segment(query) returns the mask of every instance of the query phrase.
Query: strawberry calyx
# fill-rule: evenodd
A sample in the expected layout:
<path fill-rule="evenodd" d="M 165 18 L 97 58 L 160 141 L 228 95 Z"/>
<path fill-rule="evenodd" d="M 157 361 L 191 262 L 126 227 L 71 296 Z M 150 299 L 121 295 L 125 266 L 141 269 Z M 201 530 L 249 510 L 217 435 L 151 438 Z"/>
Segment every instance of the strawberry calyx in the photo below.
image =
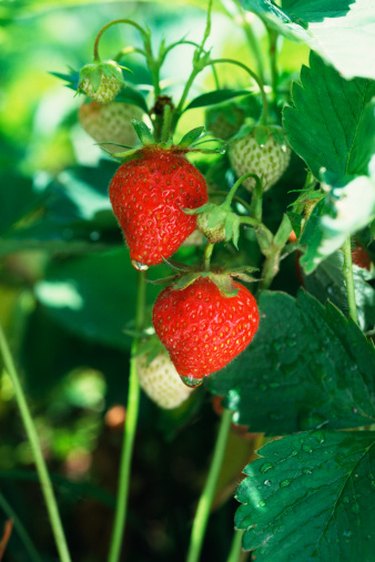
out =
<path fill-rule="evenodd" d="M 193 129 L 184 135 L 177 145 L 175 144 L 171 135 L 159 142 L 155 139 L 155 134 L 143 121 L 139 121 L 134 119 L 132 123 L 139 140 L 137 146 L 129 150 L 114 153 L 111 155 L 122 161 L 127 161 L 139 155 L 145 156 L 146 151 L 166 151 L 178 154 L 186 154 L 190 152 L 195 152 L 222 153 L 223 150 L 221 141 L 211 138 L 207 139 L 208 134 L 203 127 L 198 127 Z M 221 146 L 217 149 L 203 149 L 199 147 L 200 143 L 214 141 L 219 142 Z"/>
<path fill-rule="evenodd" d="M 160 281 L 166 284 L 170 285 L 171 289 L 177 291 L 185 289 L 194 283 L 199 279 L 204 278 L 208 279 L 214 283 L 224 297 L 229 298 L 236 296 L 238 293 L 238 289 L 234 284 L 233 279 L 238 279 L 248 283 L 256 281 L 257 280 L 248 274 L 257 270 L 258 269 L 250 266 L 244 266 L 239 268 L 235 268 L 230 271 L 216 268 L 208 271 L 188 269 L 187 267 L 174 276 L 169 277 Z"/>
<path fill-rule="evenodd" d="M 237 141 L 249 136 L 253 137 L 260 147 L 264 146 L 271 136 L 275 143 L 281 146 L 286 152 L 288 149 L 285 133 L 281 126 L 273 124 L 262 124 L 251 118 L 247 118 L 237 133 L 230 138 L 229 144 L 233 144 Z"/>
<path fill-rule="evenodd" d="M 125 84 L 122 71 L 122 67 L 116 62 L 111 59 L 106 61 L 95 61 L 86 65 L 80 70 L 77 91 L 86 95 L 95 101 L 102 103 L 107 103 L 112 102 Z"/>

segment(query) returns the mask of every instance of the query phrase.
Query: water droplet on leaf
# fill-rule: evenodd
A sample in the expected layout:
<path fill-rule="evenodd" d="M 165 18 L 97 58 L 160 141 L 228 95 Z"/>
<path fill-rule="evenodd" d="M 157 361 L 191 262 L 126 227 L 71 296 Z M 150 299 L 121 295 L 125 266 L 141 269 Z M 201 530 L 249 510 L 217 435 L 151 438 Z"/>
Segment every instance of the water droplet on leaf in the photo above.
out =
<path fill-rule="evenodd" d="M 279 487 L 280 485 L 280 488 L 288 487 L 290 484 L 291 483 L 290 480 L 286 480 L 288 479 L 281 481 Z"/>
<path fill-rule="evenodd" d="M 273 468 L 273 466 L 272 464 L 267 462 L 268 463 L 264 463 L 260 468 L 260 472 L 264 474 L 265 473 Z"/>

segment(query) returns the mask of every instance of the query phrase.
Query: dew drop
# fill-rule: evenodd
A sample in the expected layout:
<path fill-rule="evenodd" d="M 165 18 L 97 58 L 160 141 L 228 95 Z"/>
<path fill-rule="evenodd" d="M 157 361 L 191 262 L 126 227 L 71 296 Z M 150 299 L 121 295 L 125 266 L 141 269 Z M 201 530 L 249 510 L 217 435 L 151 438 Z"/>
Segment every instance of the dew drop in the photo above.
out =
<path fill-rule="evenodd" d="M 347 538 L 350 538 L 352 536 L 352 532 L 349 530 L 344 530 L 343 532 L 343 536 Z"/>
<path fill-rule="evenodd" d="M 313 451 L 313 450 L 310 445 L 304 444 L 302 446 L 303 451 L 310 453 L 314 452 Z"/>
<path fill-rule="evenodd" d="M 291 455 L 292 456 L 297 456 L 298 455 L 298 451 L 296 450 L 292 450 Z"/>
<path fill-rule="evenodd" d="M 259 507 L 264 507 L 266 506 L 266 502 L 264 500 L 260 500 L 258 504 Z"/>
<path fill-rule="evenodd" d="M 136 260 L 131 260 L 132 265 L 136 270 L 141 271 L 145 271 L 149 269 L 149 266 L 140 262 Z"/>
<path fill-rule="evenodd" d="M 273 468 L 273 466 L 272 464 L 267 462 L 268 463 L 264 463 L 260 468 L 260 472 L 264 474 L 265 473 Z"/>
<path fill-rule="evenodd" d="M 203 379 L 199 379 L 195 378 L 191 375 L 187 376 L 181 376 L 181 379 L 184 384 L 190 388 L 194 388 L 199 386 L 203 383 Z"/>
<path fill-rule="evenodd" d="M 272 484 L 271 480 L 268 479 L 264 481 L 264 485 L 268 487 L 272 485 Z"/>
<path fill-rule="evenodd" d="M 311 475 L 312 474 L 312 470 L 307 468 L 303 469 L 303 474 L 307 475 Z"/>
<path fill-rule="evenodd" d="M 286 480 L 288 479 L 281 481 L 279 487 L 280 485 L 280 488 L 288 487 L 290 484 L 291 483 L 290 480 Z"/>

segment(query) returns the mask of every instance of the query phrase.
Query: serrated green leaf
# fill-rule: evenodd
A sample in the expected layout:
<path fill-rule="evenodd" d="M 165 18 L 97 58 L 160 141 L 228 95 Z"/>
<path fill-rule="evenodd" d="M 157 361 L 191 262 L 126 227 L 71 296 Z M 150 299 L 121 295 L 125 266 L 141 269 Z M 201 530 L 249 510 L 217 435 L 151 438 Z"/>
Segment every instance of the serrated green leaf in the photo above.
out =
<path fill-rule="evenodd" d="M 250 95 L 250 92 L 244 89 L 240 90 L 224 89 L 219 90 L 215 90 L 201 95 L 193 99 L 187 106 L 183 111 L 190 109 L 202 107 L 209 106 L 223 102 L 233 98 L 246 95 Z"/>
<path fill-rule="evenodd" d="M 271 442 L 260 450 L 261 458 L 245 467 L 246 477 L 239 486 L 236 497 L 243 505 L 238 508 L 235 519 L 236 528 L 244 529 L 243 545 L 246 550 L 255 550 L 257 562 L 289 562 L 293 560 L 300 562 L 328 561 L 353 562 L 351 561 L 373 562 L 375 547 L 375 517 L 372 505 L 375 500 L 375 432 L 348 433 L 320 431 L 315 433 L 303 433 Z"/>
<path fill-rule="evenodd" d="M 304 278 L 304 285 L 306 289 L 325 305 L 327 298 L 345 313 L 348 313 L 347 291 L 343 271 L 343 257 L 342 252 L 336 252 L 322 262 L 314 272 Z M 354 265 L 353 269 L 357 310 L 361 329 L 365 331 L 373 329 L 375 325 L 375 290 L 368 281 L 370 275 L 368 271 Z"/>
<path fill-rule="evenodd" d="M 364 79 L 346 80 L 332 67 L 324 63 L 322 59 L 311 52 L 309 68 L 303 67 L 301 73 L 301 83 L 294 83 L 292 91 L 293 106 L 284 108 L 284 125 L 289 143 L 298 155 L 306 161 L 316 177 L 320 178 L 320 169 L 324 168 L 339 178 L 355 174 L 359 175 L 368 173 L 368 165 L 375 148 L 375 118 L 373 107 L 367 107 L 375 93 L 375 82 Z"/>
<path fill-rule="evenodd" d="M 270 27 L 287 37 L 304 42 L 337 68 L 342 75 L 349 79 L 358 76 L 375 79 L 375 66 L 374 57 L 368 57 L 372 51 L 375 24 L 372 1 L 365 0 L 283 0 L 282 9 L 270 0 L 241 0 L 244 7 L 255 13 Z"/>
<path fill-rule="evenodd" d="M 351 181 L 344 187 L 331 187 L 328 195 L 316 205 L 306 224 L 300 241 L 302 246 L 305 246 L 305 252 L 300 261 L 306 273 L 310 273 L 327 257 L 339 249 L 348 237 L 354 234 L 369 224 L 375 216 L 375 181 L 365 176 L 359 176 Z"/>
<path fill-rule="evenodd" d="M 206 383 L 211 392 L 226 397 L 227 405 L 233 410 L 236 423 L 247 425 L 253 430 L 276 434 L 281 434 L 324 426 L 332 428 L 347 428 L 372 423 L 375 418 L 375 350 L 355 324 L 346 318 L 332 305 L 323 306 L 309 294 L 301 291 L 296 299 L 284 293 L 264 292 L 259 302 L 261 320 L 259 329 L 253 341 L 237 359 L 221 371 L 211 376 Z"/>

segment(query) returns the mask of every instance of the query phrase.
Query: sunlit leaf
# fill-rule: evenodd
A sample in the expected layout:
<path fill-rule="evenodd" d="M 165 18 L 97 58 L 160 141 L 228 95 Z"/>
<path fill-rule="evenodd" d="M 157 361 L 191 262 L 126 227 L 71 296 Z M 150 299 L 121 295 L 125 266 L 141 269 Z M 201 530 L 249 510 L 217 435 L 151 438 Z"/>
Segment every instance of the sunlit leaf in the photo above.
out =
<path fill-rule="evenodd" d="M 226 368 L 208 378 L 207 387 L 214 393 L 226 397 L 226 403 L 235 412 L 234 418 L 237 423 L 248 425 L 252 430 L 280 434 L 323 426 L 334 428 L 352 427 L 371 423 L 375 418 L 375 350 L 352 321 L 345 318 L 336 308 L 329 304 L 325 307 L 305 292 L 300 292 L 296 300 L 285 293 L 267 292 L 262 294 L 259 302 L 261 317 L 260 327 L 253 341 L 239 357 Z"/>
<path fill-rule="evenodd" d="M 237 527 L 245 530 L 243 545 L 246 550 L 255 550 L 256 562 L 289 562 L 295 559 L 299 562 L 328 561 L 350 562 L 357 560 L 363 562 L 372 562 L 375 548 L 375 517 L 372 505 L 375 500 L 375 434 L 370 432 L 350 433 L 320 431 L 315 433 L 302 433 L 271 442 L 260 450 L 261 458 L 244 468 L 246 477 L 239 486 L 236 497 L 243 505 L 237 509 L 235 521 Z"/>

